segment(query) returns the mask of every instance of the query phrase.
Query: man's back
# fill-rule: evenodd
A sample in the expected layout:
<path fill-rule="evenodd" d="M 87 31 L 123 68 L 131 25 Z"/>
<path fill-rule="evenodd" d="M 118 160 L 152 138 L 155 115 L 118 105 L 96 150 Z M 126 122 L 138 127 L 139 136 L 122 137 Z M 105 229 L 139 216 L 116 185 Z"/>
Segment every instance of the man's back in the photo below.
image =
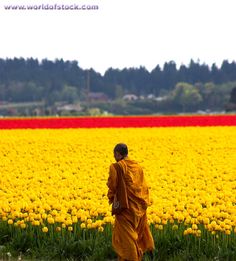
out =
<path fill-rule="evenodd" d="M 122 167 L 125 181 L 127 187 L 127 191 L 129 203 L 129 208 L 130 210 L 135 212 L 135 214 L 139 216 L 143 214 L 144 214 L 149 203 L 149 196 L 148 187 L 145 180 L 142 168 L 141 167 L 137 162 L 127 157 L 119 162 L 118 164 Z"/>

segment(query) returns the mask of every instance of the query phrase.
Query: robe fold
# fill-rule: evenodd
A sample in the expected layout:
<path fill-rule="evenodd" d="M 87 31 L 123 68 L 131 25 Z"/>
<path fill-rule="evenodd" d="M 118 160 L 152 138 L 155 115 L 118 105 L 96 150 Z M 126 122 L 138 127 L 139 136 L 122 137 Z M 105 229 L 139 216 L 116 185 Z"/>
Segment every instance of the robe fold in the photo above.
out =
<path fill-rule="evenodd" d="M 126 158 L 118 162 L 123 171 L 123 177 L 125 182 L 128 200 L 128 208 L 124 210 L 119 214 L 115 215 L 115 221 L 112 234 L 112 245 L 120 260 L 141 261 L 144 251 L 152 251 L 154 248 L 154 243 L 147 220 L 146 211 L 149 204 L 149 194 L 148 187 L 145 181 L 143 171 L 137 162 L 127 158 Z M 109 175 L 107 183 L 108 189 L 108 195 L 109 203 L 112 204 L 117 191 L 118 175 L 113 163 L 110 167 Z"/>

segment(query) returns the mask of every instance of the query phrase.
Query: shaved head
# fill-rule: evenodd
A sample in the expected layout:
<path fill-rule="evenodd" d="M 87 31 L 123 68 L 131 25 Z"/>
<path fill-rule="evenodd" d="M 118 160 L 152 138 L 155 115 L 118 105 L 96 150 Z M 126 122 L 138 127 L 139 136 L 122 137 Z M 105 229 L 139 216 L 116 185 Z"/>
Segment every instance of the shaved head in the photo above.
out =
<path fill-rule="evenodd" d="M 116 145 L 114 149 L 114 152 L 118 152 L 120 155 L 124 157 L 128 155 L 128 149 L 127 145 L 123 143 L 120 143 Z"/>

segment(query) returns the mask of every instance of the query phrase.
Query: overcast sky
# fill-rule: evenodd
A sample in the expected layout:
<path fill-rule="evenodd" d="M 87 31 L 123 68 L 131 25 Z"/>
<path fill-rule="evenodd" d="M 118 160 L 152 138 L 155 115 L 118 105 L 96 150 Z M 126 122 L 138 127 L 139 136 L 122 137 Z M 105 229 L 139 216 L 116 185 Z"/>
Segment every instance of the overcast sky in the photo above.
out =
<path fill-rule="evenodd" d="M 27 58 L 31 57 L 41 59 L 46 58 L 51 60 L 63 58 L 65 60 L 76 60 L 83 69 L 91 68 L 103 74 L 110 67 L 117 68 L 145 66 L 150 72 L 158 63 L 161 67 L 166 62 L 173 60 L 179 65 L 183 64 L 188 65 L 191 59 L 209 64 L 216 63 L 219 67 L 224 59 L 231 61 L 236 60 L 236 34 L 235 30 L 236 20 L 236 0 L 230 0 L 56 0 L 0 0 L 0 58 L 22 57 Z M 6 5 L 25 5 L 30 6 L 46 4 L 61 6 L 71 5 L 84 6 L 98 6 L 98 10 L 31 10 L 21 11 L 5 10 Z"/>

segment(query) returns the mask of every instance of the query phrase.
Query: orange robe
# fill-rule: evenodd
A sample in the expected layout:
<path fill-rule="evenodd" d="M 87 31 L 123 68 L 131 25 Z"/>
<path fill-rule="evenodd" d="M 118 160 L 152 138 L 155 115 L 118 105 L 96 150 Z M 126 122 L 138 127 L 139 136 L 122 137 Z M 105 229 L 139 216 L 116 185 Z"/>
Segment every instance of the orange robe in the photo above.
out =
<path fill-rule="evenodd" d="M 146 209 L 149 204 L 149 194 L 147 185 L 145 181 L 142 168 L 138 164 L 138 163 L 128 158 L 119 161 L 119 165 L 122 166 L 127 192 L 129 208 L 124 210 L 119 214 L 115 216 L 115 222 L 112 235 L 112 244 L 115 251 L 121 260 L 140 261 L 145 251 L 152 251 L 154 248 L 154 243 L 147 220 Z M 117 174 L 113 163 L 110 167 L 109 177 L 107 183 L 108 189 L 108 195 L 109 203 L 112 204 L 117 187 Z"/>

